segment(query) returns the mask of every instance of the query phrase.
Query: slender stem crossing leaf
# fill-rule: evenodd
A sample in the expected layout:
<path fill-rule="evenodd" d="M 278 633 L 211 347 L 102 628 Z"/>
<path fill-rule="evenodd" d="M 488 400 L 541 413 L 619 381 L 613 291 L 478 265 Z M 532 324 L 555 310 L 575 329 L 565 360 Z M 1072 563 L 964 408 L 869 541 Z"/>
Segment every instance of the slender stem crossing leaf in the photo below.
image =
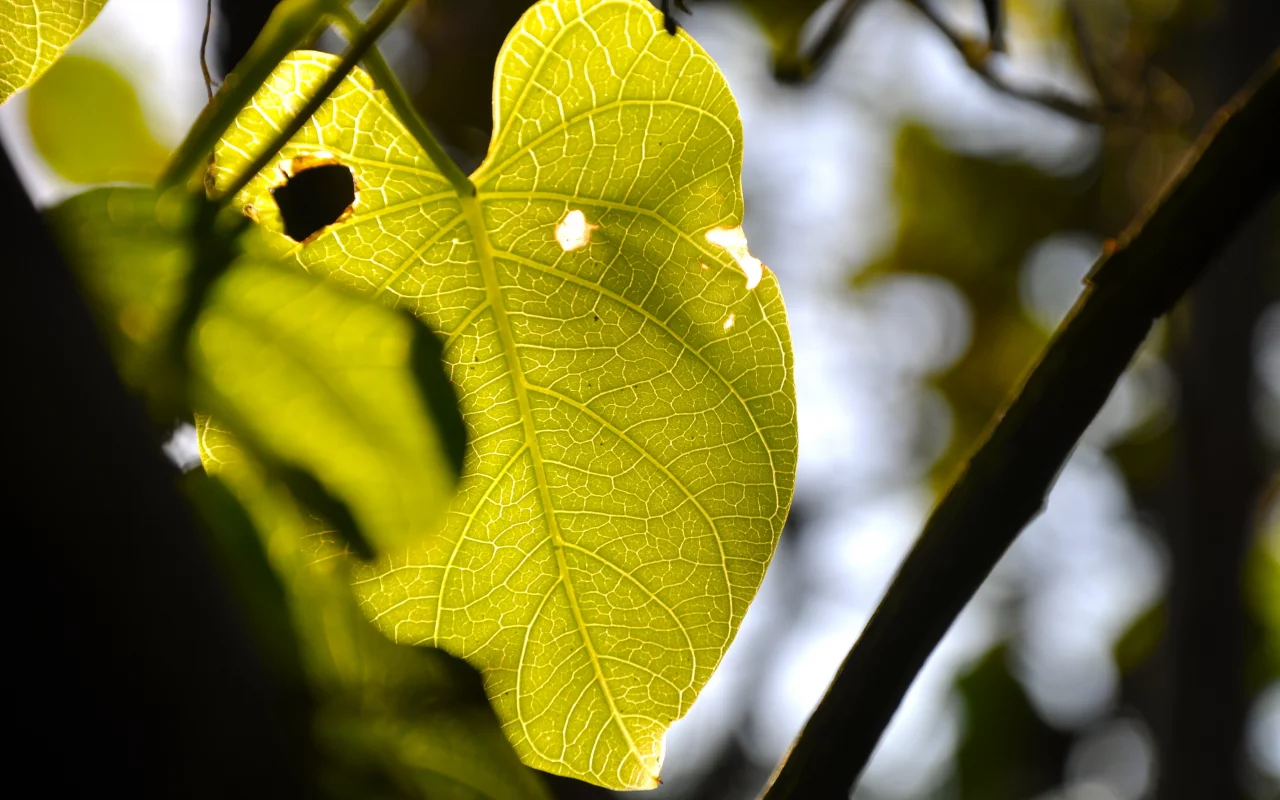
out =
<path fill-rule="evenodd" d="M 457 192 L 366 75 L 355 71 L 236 200 L 301 267 L 414 312 L 445 337 L 445 357 L 472 437 L 461 485 L 443 535 L 361 571 L 358 585 L 368 613 L 399 642 L 437 644 L 479 666 L 507 734 L 530 765 L 621 789 L 656 786 L 666 730 L 691 704 L 726 651 L 771 557 L 792 497 L 797 438 L 789 336 L 777 280 L 747 251 L 742 233 L 742 129 L 736 105 L 716 65 L 687 34 L 668 35 L 659 12 L 642 0 L 542 0 L 514 28 L 499 56 L 494 96 L 495 132 L 488 156 L 471 178 L 475 194 Z M 217 148 L 217 186 L 226 188 L 334 69 L 334 57 L 304 52 L 284 61 Z M 351 169 L 358 191 L 350 214 L 302 243 L 287 239 L 270 192 L 309 164 L 341 163 Z"/>

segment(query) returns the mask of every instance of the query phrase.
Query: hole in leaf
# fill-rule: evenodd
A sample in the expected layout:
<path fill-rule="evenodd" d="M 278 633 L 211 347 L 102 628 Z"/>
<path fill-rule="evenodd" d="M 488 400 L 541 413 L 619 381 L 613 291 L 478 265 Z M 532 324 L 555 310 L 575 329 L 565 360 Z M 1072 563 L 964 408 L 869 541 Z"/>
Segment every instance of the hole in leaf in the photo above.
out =
<path fill-rule="evenodd" d="M 565 216 L 557 223 L 555 234 L 558 243 L 564 251 L 569 252 L 585 247 L 590 242 L 591 232 L 599 227 L 588 222 L 582 211 L 574 209 L 567 212 Z"/>
<path fill-rule="evenodd" d="M 322 161 L 308 156 L 292 159 L 288 172 L 290 176 L 285 184 L 270 190 L 280 212 L 285 234 L 295 241 L 304 242 L 328 226 L 343 219 L 350 214 L 355 198 L 356 187 L 354 177 L 349 168 L 335 161 Z"/>
<path fill-rule="evenodd" d="M 761 261 L 750 254 L 747 245 L 747 241 L 742 228 L 739 226 L 734 228 L 720 227 L 709 230 L 705 233 L 705 237 L 708 242 L 721 247 L 735 260 L 746 275 L 747 283 L 745 287 L 749 290 L 755 288 L 763 277 L 763 265 Z"/>

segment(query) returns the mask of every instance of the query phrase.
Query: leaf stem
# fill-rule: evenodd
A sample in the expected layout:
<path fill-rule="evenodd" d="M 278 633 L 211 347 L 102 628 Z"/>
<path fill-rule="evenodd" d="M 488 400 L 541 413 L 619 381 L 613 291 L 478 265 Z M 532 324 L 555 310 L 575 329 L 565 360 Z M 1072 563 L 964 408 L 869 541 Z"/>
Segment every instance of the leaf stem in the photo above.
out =
<path fill-rule="evenodd" d="M 224 204 L 245 188 L 253 179 L 302 128 L 372 48 L 377 40 L 413 0 L 382 0 L 370 17 L 369 25 L 345 50 L 338 65 L 302 108 L 293 117 L 286 126 L 275 135 L 252 163 L 238 177 L 232 186 L 214 199 L 217 204 Z M 325 10 L 332 13 L 335 6 Z"/>
<path fill-rule="evenodd" d="M 461 198 L 475 195 L 475 186 L 436 138 L 409 98 L 404 88 L 378 49 L 374 44 L 364 56 L 364 64 L 377 85 L 386 95 L 392 107 L 409 132 L 426 152 L 434 164 L 450 182 Z M 348 41 L 358 40 L 364 33 L 364 25 L 349 8 L 341 7 L 332 12 L 333 19 L 343 30 Z"/>
<path fill-rule="evenodd" d="M 284 0 L 274 10 L 246 56 L 235 68 L 197 119 L 158 180 L 158 188 L 162 191 L 186 182 L 206 158 L 242 109 L 246 105 L 282 59 L 321 25 L 325 13 L 337 4 L 339 0 Z"/>
<path fill-rule="evenodd" d="M 1041 510 L 1054 479 L 1157 318 L 1168 312 L 1242 225 L 1280 186 L 1280 53 L 1276 51 L 1256 80 L 1219 112 L 1198 141 L 1191 159 L 1159 200 L 1112 244 L 1087 279 L 1082 295 L 1008 405 L 995 416 L 979 446 L 926 522 L 922 533 L 823 698 L 764 793 L 764 800 L 824 800 L 848 797 L 882 733 L 925 660 L 1019 532 Z"/>

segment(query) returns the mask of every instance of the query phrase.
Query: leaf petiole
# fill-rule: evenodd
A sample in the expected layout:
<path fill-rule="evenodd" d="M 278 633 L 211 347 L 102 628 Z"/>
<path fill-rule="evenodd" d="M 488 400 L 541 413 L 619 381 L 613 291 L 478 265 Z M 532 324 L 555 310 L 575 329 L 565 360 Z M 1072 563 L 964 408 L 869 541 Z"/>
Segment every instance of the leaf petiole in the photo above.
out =
<path fill-rule="evenodd" d="M 157 188 L 162 191 L 181 184 L 190 179 L 238 115 L 283 58 L 302 43 L 323 24 L 326 13 L 340 6 L 341 0 L 283 0 L 271 15 L 262 31 L 241 63 L 237 65 L 196 121 L 159 178 Z"/>
<path fill-rule="evenodd" d="M 375 45 L 369 49 L 364 58 L 364 64 L 376 84 L 386 95 L 389 102 L 404 125 L 461 197 L 469 197 L 475 194 L 475 186 L 438 141 L 424 120 L 414 107 L 402 85 Z M 340 7 L 332 12 L 333 19 L 342 30 L 348 41 L 358 40 L 364 33 L 364 25 L 347 7 Z"/>
<path fill-rule="evenodd" d="M 253 179 L 302 128 L 373 47 L 376 41 L 413 0 L 383 0 L 370 16 L 369 25 L 350 44 L 344 52 L 338 65 L 316 92 L 290 121 L 271 140 L 258 156 L 237 178 L 230 188 L 213 199 L 216 204 L 224 204 L 245 188 Z M 324 10 L 330 14 L 342 6 L 332 5 Z"/>

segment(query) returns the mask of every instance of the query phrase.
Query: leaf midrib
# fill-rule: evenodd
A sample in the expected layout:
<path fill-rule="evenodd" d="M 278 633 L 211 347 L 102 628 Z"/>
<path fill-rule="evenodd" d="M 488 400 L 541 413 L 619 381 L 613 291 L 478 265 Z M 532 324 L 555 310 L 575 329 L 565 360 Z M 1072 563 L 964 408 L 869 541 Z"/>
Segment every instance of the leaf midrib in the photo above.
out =
<path fill-rule="evenodd" d="M 543 459 L 534 424 L 525 376 L 519 361 L 514 338 L 497 275 L 492 249 L 477 193 L 459 198 L 474 241 L 489 304 L 493 310 L 498 336 L 512 376 L 512 385 L 519 408 L 548 532 L 567 600 L 592 665 L 593 671 L 610 710 L 610 714 L 626 741 L 629 749 L 644 771 L 657 780 L 636 744 L 615 701 L 581 611 L 565 557 L 565 543 L 560 533 L 548 487 Z M 530 623 L 530 630 L 536 621 L 536 617 Z"/>

